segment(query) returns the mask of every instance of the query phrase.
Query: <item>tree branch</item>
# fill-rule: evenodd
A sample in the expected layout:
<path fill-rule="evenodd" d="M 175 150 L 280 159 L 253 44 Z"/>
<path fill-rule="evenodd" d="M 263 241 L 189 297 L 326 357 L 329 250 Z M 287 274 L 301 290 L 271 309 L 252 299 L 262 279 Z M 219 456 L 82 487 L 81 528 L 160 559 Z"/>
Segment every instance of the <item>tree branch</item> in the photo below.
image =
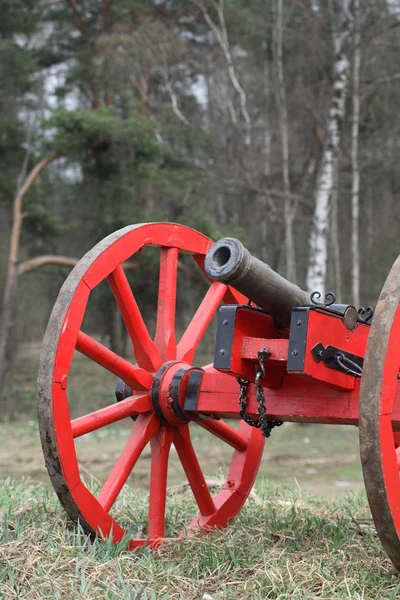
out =
<path fill-rule="evenodd" d="M 213 3 L 218 15 L 219 27 L 210 16 L 202 0 L 191 0 L 201 11 L 205 20 L 214 34 L 223 52 L 227 64 L 229 77 L 234 88 L 239 95 L 241 111 L 242 116 L 245 122 L 246 130 L 245 143 L 249 146 L 251 142 L 251 119 L 247 109 L 247 96 L 237 77 L 233 62 L 227 31 L 224 13 L 224 0 L 219 0 L 219 4 Z M 233 123 L 238 120 L 235 114 L 235 120 L 232 118 Z"/>

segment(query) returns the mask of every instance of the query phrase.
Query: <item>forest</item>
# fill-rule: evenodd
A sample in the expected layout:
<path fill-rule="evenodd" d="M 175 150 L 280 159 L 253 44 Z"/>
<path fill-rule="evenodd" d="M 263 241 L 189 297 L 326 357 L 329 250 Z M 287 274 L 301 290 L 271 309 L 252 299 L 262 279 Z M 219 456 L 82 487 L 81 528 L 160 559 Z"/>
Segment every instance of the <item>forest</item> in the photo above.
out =
<path fill-rule="evenodd" d="M 308 291 L 334 291 L 338 301 L 365 306 L 375 304 L 388 271 L 399 252 L 400 215 L 397 204 L 400 190 L 400 0 L 0 0 L 0 132 L 0 395 L 3 419 L 14 412 L 16 403 L 25 399 L 15 381 L 26 367 L 21 349 L 32 348 L 38 353 L 50 312 L 64 280 L 78 260 L 103 237 L 127 224 L 154 221 L 178 222 L 195 228 L 215 240 L 227 234 L 240 238 L 253 254 Z M 126 335 L 109 291 L 95 297 L 89 330 L 123 351 Z M 149 263 L 139 261 L 128 274 L 151 328 L 150 307 L 157 281 Z M 182 321 L 197 308 L 201 281 L 190 271 L 190 285 L 181 286 Z M 26 402 L 34 404 L 34 384 Z"/>

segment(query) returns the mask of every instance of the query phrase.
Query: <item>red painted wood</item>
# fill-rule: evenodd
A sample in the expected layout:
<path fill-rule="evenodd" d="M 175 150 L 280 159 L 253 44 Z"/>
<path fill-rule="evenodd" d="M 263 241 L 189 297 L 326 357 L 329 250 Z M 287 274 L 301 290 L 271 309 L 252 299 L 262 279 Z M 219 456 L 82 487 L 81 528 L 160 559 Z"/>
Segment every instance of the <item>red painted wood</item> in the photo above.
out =
<path fill-rule="evenodd" d="M 173 379 L 177 372 L 183 367 L 187 367 L 186 363 L 179 361 L 174 361 L 164 372 L 160 381 L 159 388 L 159 394 L 158 398 L 161 411 L 168 423 L 177 426 L 185 424 L 186 420 L 180 419 L 175 413 L 171 404 L 171 392 L 170 390 Z M 183 406 L 183 400 L 180 405 Z M 181 389 L 180 385 L 179 392 Z"/>
<path fill-rule="evenodd" d="M 135 228 L 130 227 L 124 228 L 128 231 L 122 236 L 119 231 L 115 233 L 115 240 L 109 244 L 106 250 L 99 254 L 82 279 L 91 290 L 109 275 L 114 269 L 128 260 L 145 246 L 154 246 L 175 247 L 187 253 L 204 255 L 212 244 L 211 240 L 202 234 L 190 228 L 175 224 L 165 223 L 148 223 L 140 225 Z M 88 254 L 96 252 L 95 246 Z"/>
<path fill-rule="evenodd" d="M 196 423 L 229 445 L 239 452 L 244 452 L 248 447 L 248 438 L 244 435 L 223 421 L 217 420 L 212 420 L 200 418 L 196 418 Z"/>
<path fill-rule="evenodd" d="M 386 494 L 395 528 L 398 535 L 400 538 L 400 481 L 398 472 L 399 470 L 395 445 L 395 439 L 393 433 L 393 410 L 399 385 L 398 377 L 400 360 L 400 304 L 399 302 L 393 322 L 387 347 L 381 386 L 380 400 L 380 449 L 385 487 Z"/>
<path fill-rule="evenodd" d="M 77 338 L 85 313 L 90 292 L 88 287 L 82 279 L 76 288 L 73 299 L 65 317 L 63 326 L 60 333 L 57 352 L 54 358 L 53 379 L 53 383 L 60 382 L 65 390 L 67 384 L 67 380 L 73 357 L 76 347 Z"/>
<path fill-rule="evenodd" d="M 153 413 L 148 415 L 139 415 L 135 422 L 129 439 L 100 492 L 98 498 L 98 502 L 108 513 L 126 482 L 143 449 L 156 433 L 159 428 L 159 421 Z"/>
<path fill-rule="evenodd" d="M 150 336 L 141 314 L 122 266 L 120 265 L 108 276 L 109 282 L 132 342 L 135 358 L 139 366 L 154 373 L 162 364 L 162 360 L 159 351 Z"/>
<path fill-rule="evenodd" d="M 148 413 L 140 413 L 133 426 L 130 438 L 96 499 L 81 481 L 73 438 L 139 412 L 139 406 L 132 398 L 72 421 L 69 412 L 67 392 L 68 377 L 74 350 L 80 351 L 136 389 L 150 390 L 153 379 L 152 372 L 160 362 L 122 268 L 121 264 L 147 245 L 162 247 L 161 272 L 161 291 L 158 314 L 159 329 L 156 338 L 165 355 L 176 361 L 175 345 L 171 342 L 174 325 L 174 300 L 168 288 L 175 282 L 175 264 L 178 250 L 194 256 L 196 261 L 203 263 L 205 254 L 212 243 L 208 238 L 184 226 L 162 223 L 129 227 L 112 235 L 87 254 L 78 266 L 83 274 L 77 286 L 73 277 L 66 282 L 66 290 L 61 293 L 61 301 L 68 304 L 68 310 L 60 325 L 61 331 L 55 356 L 52 381 L 51 416 L 56 453 L 61 465 L 61 474 L 57 473 L 68 493 L 62 495 L 61 500 L 67 508 L 74 503 L 74 519 L 79 513 L 81 522 L 89 526 L 89 533 L 94 531 L 118 541 L 126 534 L 109 512 L 123 487 L 144 447 L 152 440 L 152 465 L 149 533 L 152 547 L 158 546 L 157 538 L 163 535 L 165 488 L 170 441 L 174 436 L 182 463 L 200 510 L 198 525 L 223 527 L 237 514 L 250 492 L 261 458 L 264 442 L 259 431 L 242 424 L 239 432 L 222 421 L 200 420 L 206 430 L 235 448 L 232 457 L 227 492 L 220 493 L 215 505 L 204 483 L 196 455 L 187 433 L 187 424 L 166 425 L 163 434 L 157 434 L 159 422 L 151 407 Z M 108 277 L 134 347 L 135 355 L 141 366 L 133 365 L 80 331 L 90 291 Z M 221 300 L 237 302 L 246 301 L 236 291 L 216 283 L 198 310 L 187 334 L 182 337 L 185 356 L 189 357 Z M 149 410 L 149 400 L 146 392 L 137 396 L 141 410 Z M 134 548 L 149 542 L 141 537 L 130 540 L 129 547 Z M 168 390 L 162 389 L 164 396 Z M 197 527 L 193 521 L 191 528 Z"/>
<path fill-rule="evenodd" d="M 122 540 L 126 533 L 103 507 L 81 481 L 72 489 L 72 495 L 75 502 L 81 509 L 83 519 L 89 523 L 96 523 L 98 533 L 100 538 L 111 537 L 112 541 L 116 543 Z"/>
<path fill-rule="evenodd" d="M 317 363 L 313 357 L 311 351 L 317 344 L 322 343 L 325 347 L 330 345 L 364 358 L 369 333 L 370 329 L 368 325 L 358 324 L 357 328 L 353 331 L 349 331 L 343 321 L 339 316 L 333 316 L 322 312 L 311 310 L 309 313 L 305 360 L 304 373 L 309 375 L 314 378 L 339 387 L 350 390 L 354 388 L 356 380 L 353 376 L 328 368 L 323 362 Z"/>
<path fill-rule="evenodd" d="M 176 355 L 175 318 L 177 284 L 178 248 L 161 248 L 160 253 L 160 264 L 159 283 L 156 332 L 154 340 L 163 361 L 168 361 L 174 359 Z"/>
<path fill-rule="evenodd" d="M 244 339 L 254 338 L 262 342 L 268 339 L 273 344 L 276 339 L 287 339 L 289 333 L 289 329 L 278 330 L 271 316 L 259 311 L 251 310 L 246 306 L 242 306 L 236 311 L 234 332 L 232 348 L 227 350 L 230 351 L 230 366 L 226 370 L 233 375 L 250 381 L 254 381 L 255 375 L 254 361 L 249 360 L 242 355 L 242 348 Z M 281 383 L 281 379 L 285 372 L 285 365 L 283 360 L 281 366 L 275 363 L 273 369 L 268 369 L 263 384 L 269 387 L 279 387 Z"/>
<path fill-rule="evenodd" d="M 149 394 L 145 394 L 137 394 L 111 405 L 91 413 L 75 419 L 71 422 L 73 438 L 76 438 L 99 429 L 103 427 L 139 413 L 151 411 L 152 405 Z"/>
<path fill-rule="evenodd" d="M 199 509 L 202 516 L 212 515 L 216 510 L 215 506 L 207 485 L 190 438 L 189 426 L 184 426 L 176 429 L 173 442 L 176 449 Z"/>
<path fill-rule="evenodd" d="M 268 358 L 268 365 L 272 362 L 279 362 L 286 363 L 288 356 L 288 349 L 289 341 L 286 339 L 268 339 L 249 337 L 244 337 L 242 341 L 241 358 L 244 359 L 256 361 L 258 360 L 258 352 L 261 348 L 265 348 L 271 354 Z M 272 368 L 276 368 L 275 364 Z"/>
<path fill-rule="evenodd" d="M 218 282 L 213 282 L 200 305 L 188 327 L 182 337 L 178 345 L 177 354 L 177 359 L 190 363 L 193 361 L 196 350 L 214 315 L 226 294 L 227 288 L 225 284 Z"/>
<path fill-rule="evenodd" d="M 248 449 L 242 452 L 235 450 L 226 482 L 221 490 L 214 499 L 214 503 L 216 507 L 216 512 L 208 516 L 201 516 L 194 519 L 189 526 L 189 530 L 196 530 L 200 528 L 207 530 L 213 527 L 225 527 L 238 513 L 242 507 L 254 483 L 255 478 L 262 456 L 265 440 L 261 435 L 260 430 L 251 427 L 241 420 L 238 433 L 244 436 L 248 439 Z"/>
<path fill-rule="evenodd" d="M 167 477 L 169 453 L 174 434 L 173 427 L 162 426 L 151 440 L 151 464 L 150 487 L 149 509 L 148 520 L 148 536 L 151 541 L 157 540 L 164 537 L 164 531 L 166 500 Z"/>
<path fill-rule="evenodd" d="M 80 482 L 80 476 L 76 452 L 72 432 L 71 421 L 66 391 L 62 384 L 58 383 L 53 383 L 53 395 L 57 400 L 57 408 L 54 412 L 54 423 L 58 436 L 57 440 L 61 466 L 63 471 L 64 478 L 69 489 L 73 490 Z"/>
<path fill-rule="evenodd" d="M 77 337 L 76 349 L 83 354 L 118 377 L 124 380 L 132 388 L 138 390 L 150 390 L 153 378 L 147 371 L 129 362 L 107 348 L 80 330 Z"/>
<path fill-rule="evenodd" d="M 265 396 L 268 414 L 272 419 L 293 422 L 306 422 L 332 424 L 337 423 L 353 425 L 357 425 L 358 417 L 359 379 L 356 382 L 353 390 L 342 390 L 328 386 L 322 382 L 300 375 L 287 375 L 283 380 L 281 388 L 275 389 L 265 388 Z M 211 414 L 224 418 L 239 418 L 238 407 L 239 385 L 234 377 L 217 371 L 208 365 L 202 379 L 197 406 L 197 410 L 203 414 Z M 400 387 L 397 383 L 392 415 L 393 428 L 400 431 Z M 255 386 L 251 384 L 248 395 L 248 413 L 254 418 L 258 418 L 257 403 L 255 392 Z"/>

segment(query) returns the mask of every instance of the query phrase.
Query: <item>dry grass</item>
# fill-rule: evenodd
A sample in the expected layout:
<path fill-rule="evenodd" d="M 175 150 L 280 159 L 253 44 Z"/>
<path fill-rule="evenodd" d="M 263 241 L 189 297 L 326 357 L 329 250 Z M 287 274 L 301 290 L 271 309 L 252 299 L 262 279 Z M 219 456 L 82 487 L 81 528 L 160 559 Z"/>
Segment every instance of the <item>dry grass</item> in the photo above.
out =
<path fill-rule="evenodd" d="M 0 600 L 50 598 L 147 600 L 152 599 L 213 600 L 314 599 L 390 600 L 400 597 L 400 582 L 375 535 L 364 493 L 358 455 L 357 430 L 353 428 L 288 424 L 276 431 L 267 444 L 256 486 L 238 520 L 226 531 L 163 545 L 158 552 L 126 553 L 124 543 L 114 547 L 107 541 L 88 539 L 81 530 L 70 523 L 48 485 L 34 412 L 37 353 L 34 347 L 24 358 L 24 370 L 16 377 L 11 397 L 24 421 L 0 425 L 0 477 L 7 478 L 0 482 Z M 120 452 L 132 422 L 128 421 L 84 437 L 77 444 L 81 473 L 96 487 L 106 477 Z M 71 408 L 75 416 L 110 403 L 114 398 L 115 379 L 78 355 L 75 366 L 76 379 L 70 383 Z M 127 528 L 146 535 L 148 456 L 145 452 L 129 482 L 137 491 L 126 489 L 119 499 L 115 509 Z M 176 456 L 170 454 L 167 535 L 177 535 L 194 516 L 195 507 Z M 232 450 L 213 438 L 211 453 L 208 434 L 194 426 L 192 433 L 193 441 L 205 474 L 214 478 L 226 470 Z M 305 487 L 318 494 L 336 496 L 334 500 L 309 495 Z M 213 480 L 211 488 L 216 491 L 220 482 Z M 29 475 L 36 481 L 17 481 Z M 347 488 L 354 491 L 348 496 L 342 494 Z M 270 484 L 292 484 L 293 488 Z"/>
<path fill-rule="evenodd" d="M 2 542 L 0 548 L 0 598 L 7 600 L 12 598 L 115 599 L 145 600 L 166 598 L 191 600 L 210 599 L 325 599 L 337 598 L 394 600 L 400 596 L 400 580 L 384 553 L 371 525 L 368 508 L 364 495 L 360 493 L 340 497 L 334 501 L 306 495 L 298 490 L 261 484 L 251 495 L 239 519 L 223 532 L 165 544 L 156 552 L 127 553 L 124 542 L 114 547 L 107 541 L 88 539 L 79 528 L 69 523 L 54 494 L 41 487 L 5 479 L 0 490 L 1 506 Z M 191 497 L 184 485 L 171 491 L 167 521 L 169 535 L 176 535 L 188 521 L 187 515 L 192 509 Z M 119 501 L 115 511 L 130 525 L 146 530 L 145 515 L 146 495 L 127 490 Z"/>

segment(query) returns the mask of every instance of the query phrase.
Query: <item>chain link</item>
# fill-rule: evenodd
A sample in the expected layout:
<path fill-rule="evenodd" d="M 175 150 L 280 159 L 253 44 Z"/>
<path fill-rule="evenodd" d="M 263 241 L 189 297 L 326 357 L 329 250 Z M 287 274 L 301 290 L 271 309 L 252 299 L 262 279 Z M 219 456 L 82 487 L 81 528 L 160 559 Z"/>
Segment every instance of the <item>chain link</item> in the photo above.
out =
<path fill-rule="evenodd" d="M 342 371 L 355 377 L 361 377 L 363 372 L 362 367 L 350 359 L 341 352 L 337 352 L 334 357 L 335 362 L 339 366 Z"/>
<path fill-rule="evenodd" d="M 240 408 L 240 416 L 247 424 L 253 427 L 260 428 L 261 432 L 264 437 L 269 438 L 271 434 L 272 429 L 277 426 L 280 426 L 284 423 L 277 421 L 270 421 L 268 418 L 266 409 L 264 392 L 261 381 L 262 382 L 266 375 L 265 361 L 271 353 L 264 348 L 263 348 L 258 351 L 258 356 L 259 368 L 256 368 L 255 384 L 256 386 L 256 395 L 258 406 L 259 420 L 255 420 L 251 418 L 246 409 L 248 400 L 247 396 L 250 383 L 249 381 L 239 378 L 237 380 L 240 386 L 240 393 L 238 401 Z"/>

